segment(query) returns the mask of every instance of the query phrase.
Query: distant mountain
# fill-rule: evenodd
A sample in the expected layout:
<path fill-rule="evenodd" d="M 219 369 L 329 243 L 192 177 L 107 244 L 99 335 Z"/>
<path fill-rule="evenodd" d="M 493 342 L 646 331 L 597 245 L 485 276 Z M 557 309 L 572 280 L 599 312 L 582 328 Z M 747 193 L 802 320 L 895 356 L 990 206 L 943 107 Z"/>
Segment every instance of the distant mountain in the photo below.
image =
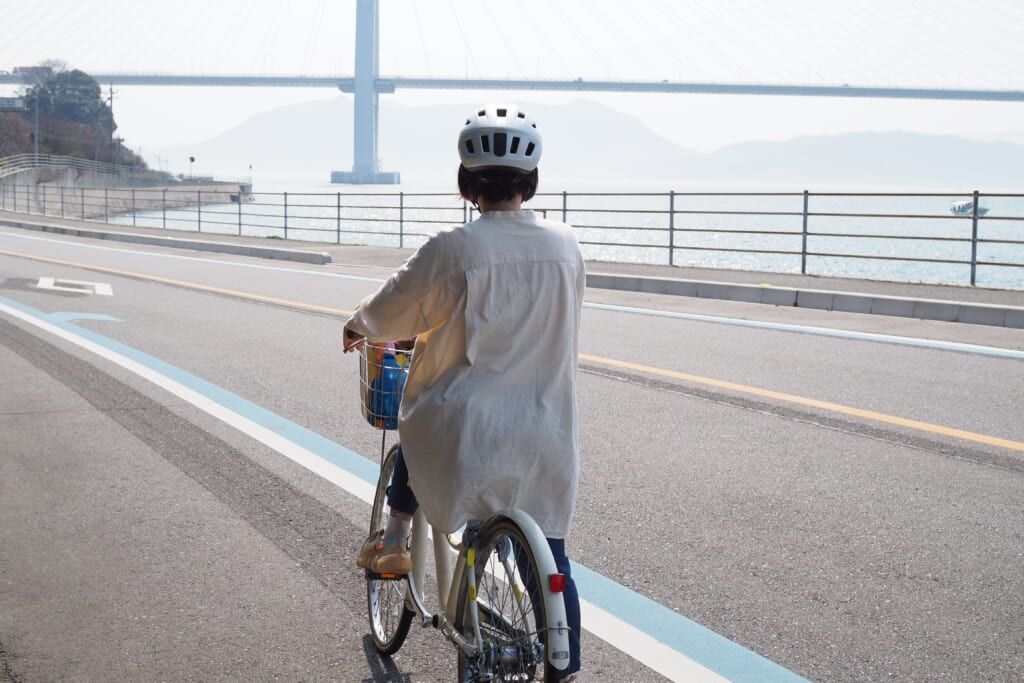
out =
<path fill-rule="evenodd" d="M 1024 146 L 1000 142 L 978 142 L 959 137 L 901 132 L 864 132 L 833 135 L 800 137 L 782 142 L 748 142 L 727 146 L 709 155 L 706 168 L 710 177 L 719 180 L 734 178 L 746 180 L 767 179 L 804 185 L 847 183 L 862 185 L 874 185 L 966 187 L 981 189 L 1011 188 L 1024 189 Z"/>
<path fill-rule="evenodd" d="M 211 139 L 186 146 L 156 147 L 147 150 L 149 157 L 184 158 L 193 155 L 200 159 L 203 173 L 245 175 L 250 165 L 259 173 L 318 173 L 326 181 L 331 171 L 352 169 L 353 119 L 351 98 L 340 96 L 334 100 L 294 104 L 258 114 L 239 125 Z M 679 170 L 701 162 L 704 156 L 699 152 L 683 149 L 653 132 L 640 121 L 596 102 L 580 101 L 562 106 L 522 104 L 542 121 L 545 138 L 560 143 L 544 148 L 543 173 L 548 177 L 672 177 Z M 432 172 L 453 176 L 458 163 L 455 141 L 471 105 L 442 105 L 415 107 L 385 103 L 380 108 L 380 155 L 382 170 L 421 174 Z"/>
<path fill-rule="evenodd" d="M 642 179 L 726 183 L 796 184 L 805 188 L 839 184 L 877 186 L 970 188 L 1021 191 L 1024 187 L 1024 146 L 1005 142 L 980 142 L 957 137 L 900 132 L 871 132 L 801 137 L 781 142 L 746 142 L 727 146 L 709 154 L 682 148 L 657 134 L 638 119 L 587 99 L 564 105 L 523 105 L 541 121 L 547 142 L 541 169 L 546 178 L 601 179 L 603 186 L 613 181 Z M 326 182 L 331 170 L 350 170 L 352 163 L 352 98 L 341 96 L 333 100 L 290 105 L 256 115 L 220 136 L 186 147 L 150 149 L 151 154 L 172 158 L 198 157 L 204 173 L 239 176 L 248 174 L 249 165 L 259 174 L 316 176 Z M 451 178 L 458 163 L 454 142 L 468 110 L 465 105 L 408 106 L 385 102 L 381 106 L 380 156 L 383 169 L 421 177 L 428 173 Z"/>
<path fill-rule="evenodd" d="M 1016 131 L 1006 131 L 995 134 L 987 135 L 980 139 L 993 142 L 1005 142 L 1020 145 L 1024 145 L 1024 130 L 1020 130 Z"/>
<path fill-rule="evenodd" d="M 555 142 L 544 147 L 541 171 L 548 177 L 672 177 L 678 170 L 701 162 L 704 155 L 696 151 L 682 148 L 657 134 L 639 120 L 594 101 L 580 100 L 569 104 L 556 106 L 521 103 L 540 123 L 545 140 Z M 381 107 L 381 156 L 386 170 L 455 172 L 458 164 L 455 139 L 473 105 L 442 105 L 423 107 L 393 105 Z"/>

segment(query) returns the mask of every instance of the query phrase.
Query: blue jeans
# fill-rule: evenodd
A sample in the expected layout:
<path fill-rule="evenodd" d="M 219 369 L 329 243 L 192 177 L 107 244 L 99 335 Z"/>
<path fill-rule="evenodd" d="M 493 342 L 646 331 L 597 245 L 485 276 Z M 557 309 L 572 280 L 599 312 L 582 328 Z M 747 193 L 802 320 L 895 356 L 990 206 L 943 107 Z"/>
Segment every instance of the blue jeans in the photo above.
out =
<path fill-rule="evenodd" d="M 566 554 L 564 539 L 546 538 L 558 569 L 566 578 L 566 584 L 563 594 L 568 625 L 570 629 L 570 663 L 564 675 L 579 671 L 581 666 L 580 657 L 581 618 L 578 592 L 572 575 L 570 562 Z M 409 476 L 401 447 L 399 446 L 391 482 L 388 488 L 388 503 L 391 508 L 410 515 L 414 515 L 419 506 L 414 494 L 408 484 Z M 527 589 L 535 606 L 540 606 L 540 600 L 533 575 L 527 579 Z M 524 559 L 517 556 L 517 563 L 521 563 Z"/>

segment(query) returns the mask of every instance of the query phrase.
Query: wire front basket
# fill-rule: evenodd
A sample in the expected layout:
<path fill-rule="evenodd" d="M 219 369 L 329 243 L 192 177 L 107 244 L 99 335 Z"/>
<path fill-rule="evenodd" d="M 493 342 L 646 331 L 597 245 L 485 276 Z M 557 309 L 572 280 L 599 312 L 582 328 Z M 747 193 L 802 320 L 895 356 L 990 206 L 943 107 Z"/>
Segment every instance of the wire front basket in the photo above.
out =
<path fill-rule="evenodd" d="M 394 347 L 394 344 L 381 344 L 365 343 L 360 351 L 360 389 L 362 405 L 362 412 L 367 421 L 377 429 L 388 430 L 397 429 L 399 408 L 411 359 L 412 351 Z"/>

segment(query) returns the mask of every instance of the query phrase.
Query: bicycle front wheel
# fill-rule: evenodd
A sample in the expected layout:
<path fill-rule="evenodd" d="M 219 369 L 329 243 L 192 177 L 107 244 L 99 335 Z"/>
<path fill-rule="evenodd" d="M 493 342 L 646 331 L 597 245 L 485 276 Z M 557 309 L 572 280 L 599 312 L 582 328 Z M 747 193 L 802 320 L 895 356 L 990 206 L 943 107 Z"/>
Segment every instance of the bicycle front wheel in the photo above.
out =
<path fill-rule="evenodd" d="M 399 650 L 407 636 L 414 613 L 406 607 L 406 595 L 409 587 L 405 579 L 398 577 L 385 578 L 367 570 L 367 598 L 370 629 L 376 649 L 382 654 L 391 655 Z M 395 466 L 398 445 L 392 447 L 383 460 L 371 515 L 370 531 L 372 535 L 385 528 L 388 516 L 387 493 Z"/>
<path fill-rule="evenodd" d="M 534 551 L 518 526 L 510 519 L 502 518 L 484 526 L 473 543 L 476 555 L 473 567 L 477 589 L 475 602 L 470 594 L 467 580 L 459 588 L 455 627 L 466 639 L 475 640 L 472 611 L 476 610 L 481 639 L 479 654 L 469 655 L 460 652 L 458 666 L 459 681 L 465 683 L 486 680 L 510 682 L 558 681 L 558 671 L 546 661 L 544 628 L 548 620 L 539 585 L 546 578 L 539 576 Z"/>

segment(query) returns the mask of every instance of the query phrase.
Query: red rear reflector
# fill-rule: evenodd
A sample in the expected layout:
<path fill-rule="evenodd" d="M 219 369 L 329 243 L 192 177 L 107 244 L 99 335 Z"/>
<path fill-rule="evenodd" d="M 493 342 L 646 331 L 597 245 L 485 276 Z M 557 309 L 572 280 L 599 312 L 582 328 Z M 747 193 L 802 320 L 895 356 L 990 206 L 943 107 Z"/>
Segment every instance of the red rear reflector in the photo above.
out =
<path fill-rule="evenodd" d="M 551 592 L 559 593 L 563 592 L 566 586 L 566 575 L 559 573 L 549 575 L 549 588 Z"/>

